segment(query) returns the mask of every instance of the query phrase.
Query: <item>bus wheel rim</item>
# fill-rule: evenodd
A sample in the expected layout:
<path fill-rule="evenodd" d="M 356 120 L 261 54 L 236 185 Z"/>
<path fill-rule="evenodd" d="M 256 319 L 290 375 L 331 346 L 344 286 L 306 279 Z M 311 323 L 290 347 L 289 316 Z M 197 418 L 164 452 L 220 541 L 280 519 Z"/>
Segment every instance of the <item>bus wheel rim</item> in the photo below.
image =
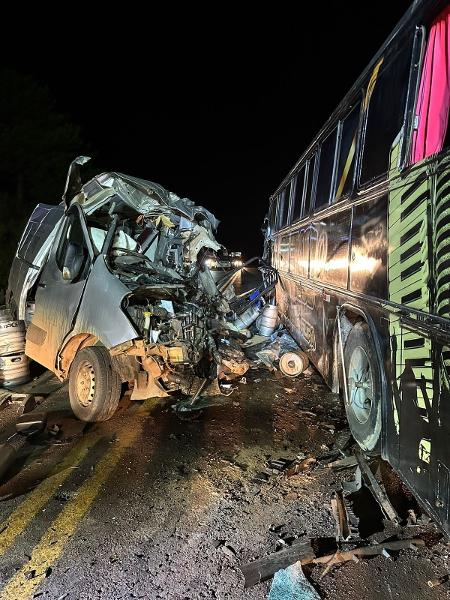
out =
<path fill-rule="evenodd" d="M 348 368 L 348 402 L 350 407 L 359 423 L 363 424 L 368 421 L 374 400 L 373 380 L 374 380 L 371 363 L 365 349 L 358 345 L 352 352 Z"/>

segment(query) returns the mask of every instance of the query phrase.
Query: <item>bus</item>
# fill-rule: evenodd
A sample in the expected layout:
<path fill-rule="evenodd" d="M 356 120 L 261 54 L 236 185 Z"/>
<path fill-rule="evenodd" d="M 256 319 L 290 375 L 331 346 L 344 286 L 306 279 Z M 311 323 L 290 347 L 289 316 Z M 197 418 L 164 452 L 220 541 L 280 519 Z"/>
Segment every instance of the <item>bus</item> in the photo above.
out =
<path fill-rule="evenodd" d="M 399 474 L 428 513 L 450 534 L 450 130 L 447 126 L 450 100 L 450 8 L 448 1 L 416 0 L 325 124 L 272 195 L 264 225 L 264 256 L 280 274 L 275 292 L 281 318 L 333 391 L 342 393 L 349 425 L 354 438 L 364 452 L 380 454 Z"/>

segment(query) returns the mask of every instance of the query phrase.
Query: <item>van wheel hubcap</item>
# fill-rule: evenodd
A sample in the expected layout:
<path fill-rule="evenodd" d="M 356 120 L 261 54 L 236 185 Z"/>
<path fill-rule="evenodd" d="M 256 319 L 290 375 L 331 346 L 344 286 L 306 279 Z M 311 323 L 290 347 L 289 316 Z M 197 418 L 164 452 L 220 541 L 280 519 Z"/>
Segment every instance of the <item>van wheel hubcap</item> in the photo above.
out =
<path fill-rule="evenodd" d="M 77 389 L 77 396 L 80 402 L 84 406 L 89 406 L 93 399 L 95 391 L 95 373 L 92 365 L 87 361 L 83 361 L 79 366 L 76 385 Z"/>
<path fill-rule="evenodd" d="M 350 406 L 359 422 L 363 425 L 369 418 L 374 396 L 372 367 L 367 354 L 362 346 L 357 346 L 352 353 L 348 367 L 348 399 Z"/>

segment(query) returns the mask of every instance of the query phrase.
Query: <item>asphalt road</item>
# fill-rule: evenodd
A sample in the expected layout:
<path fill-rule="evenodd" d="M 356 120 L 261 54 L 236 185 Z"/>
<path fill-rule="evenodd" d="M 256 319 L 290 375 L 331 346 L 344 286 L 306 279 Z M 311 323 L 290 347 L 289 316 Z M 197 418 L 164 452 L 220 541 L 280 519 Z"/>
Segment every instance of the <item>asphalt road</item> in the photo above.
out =
<path fill-rule="evenodd" d="M 65 386 L 52 394 L 44 405 L 49 414 L 48 432 L 35 439 L 0 487 L 0 600 L 23 600 L 36 597 L 54 600 L 143 598 L 148 599 L 267 599 L 271 581 L 246 589 L 239 565 L 273 552 L 296 539 L 335 538 L 335 525 L 329 502 L 341 479 L 351 478 L 351 472 L 336 473 L 318 461 L 309 470 L 290 477 L 274 472 L 266 462 L 272 458 L 316 457 L 333 446 L 340 431 L 345 431 L 346 425 L 339 398 L 329 392 L 313 369 L 293 381 L 267 369 L 252 369 L 223 404 L 206 410 L 194 421 L 181 421 L 166 402 L 155 400 L 130 403 L 124 399 L 116 416 L 107 423 L 85 426 L 71 416 Z M 372 531 L 368 542 L 392 536 L 407 537 L 420 533 L 426 537 L 428 547 L 339 565 L 325 573 L 322 565 L 305 571 L 323 598 L 350 600 L 443 598 L 449 595 L 447 583 L 431 588 L 426 583 L 449 572 L 448 549 L 432 524 L 425 528 L 389 526 L 385 531 Z"/>

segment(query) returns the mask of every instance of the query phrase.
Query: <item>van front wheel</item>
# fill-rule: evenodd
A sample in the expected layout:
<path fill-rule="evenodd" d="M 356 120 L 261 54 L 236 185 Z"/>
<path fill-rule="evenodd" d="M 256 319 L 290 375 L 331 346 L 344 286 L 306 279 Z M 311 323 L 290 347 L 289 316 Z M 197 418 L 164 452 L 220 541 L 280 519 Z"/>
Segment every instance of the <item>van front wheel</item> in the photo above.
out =
<path fill-rule="evenodd" d="M 71 366 L 69 376 L 69 394 L 71 407 L 74 413 L 81 421 L 94 422 L 109 420 L 116 411 L 121 396 L 121 381 L 117 372 L 113 369 L 109 353 L 104 347 L 92 347 L 83 348 L 76 355 Z"/>

